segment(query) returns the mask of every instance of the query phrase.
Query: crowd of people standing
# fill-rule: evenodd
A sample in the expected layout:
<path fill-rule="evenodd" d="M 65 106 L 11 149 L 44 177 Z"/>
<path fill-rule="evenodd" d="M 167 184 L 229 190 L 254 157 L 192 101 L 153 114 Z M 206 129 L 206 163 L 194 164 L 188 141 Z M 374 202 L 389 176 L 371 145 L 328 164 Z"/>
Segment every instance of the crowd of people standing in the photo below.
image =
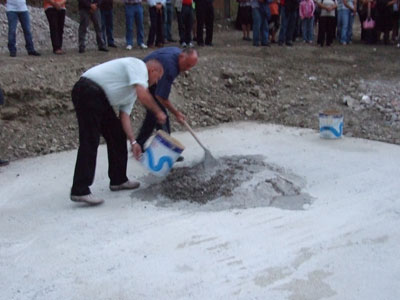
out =
<path fill-rule="evenodd" d="M 277 43 L 281 46 L 286 45 L 291 47 L 298 37 L 302 39 L 304 43 L 315 43 L 314 28 L 317 27 L 317 44 L 321 46 L 330 46 L 335 39 L 342 45 L 352 44 L 353 34 L 353 25 L 357 13 L 361 24 L 361 40 L 366 43 L 373 44 L 382 41 L 386 46 L 393 43 L 400 48 L 400 42 L 398 33 L 399 23 L 399 14 L 400 0 L 395 0 L 238 0 L 238 6 L 237 25 L 243 30 L 243 40 L 252 41 L 254 46 L 270 46 L 270 43 Z M 250 38 L 251 27 L 253 31 L 253 39 Z"/>
<path fill-rule="evenodd" d="M 155 47 L 159 48 L 170 42 L 178 42 L 173 38 L 172 25 L 175 10 L 178 29 L 179 42 L 182 47 L 194 47 L 196 42 L 198 46 L 212 46 L 214 17 L 214 11 L 213 0 L 123 0 L 125 13 L 125 35 L 125 49 L 130 50 L 134 47 L 134 31 L 136 31 L 136 45 L 140 48 L 145 49 Z M 85 53 L 87 29 L 92 22 L 96 37 L 98 50 L 106 52 L 111 48 L 116 48 L 113 31 L 113 0 L 77 0 L 79 12 L 78 47 L 79 53 Z M 11 57 L 15 57 L 17 53 L 16 42 L 16 30 L 19 21 L 23 30 L 28 55 L 40 56 L 40 53 L 35 50 L 31 32 L 30 17 L 26 0 L 6 0 L 6 11 L 8 22 L 8 48 Z M 48 21 L 51 41 L 54 54 L 59 55 L 65 54 L 63 47 L 62 49 L 67 0 L 43 0 L 43 7 Z M 144 33 L 144 10 L 147 5 L 150 24 L 146 43 Z M 205 28 L 205 40 L 203 32 Z"/>

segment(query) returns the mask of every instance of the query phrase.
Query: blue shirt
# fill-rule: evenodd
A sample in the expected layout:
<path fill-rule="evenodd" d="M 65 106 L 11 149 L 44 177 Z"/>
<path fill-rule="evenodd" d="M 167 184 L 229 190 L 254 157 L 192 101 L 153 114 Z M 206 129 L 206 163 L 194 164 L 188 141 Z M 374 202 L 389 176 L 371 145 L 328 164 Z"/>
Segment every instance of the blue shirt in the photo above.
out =
<path fill-rule="evenodd" d="M 164 99 L 168 99 L 174 79 L 179 75 L 179 56 L 183 49 L 176 47 L 165 47 L 157 50 L 151 53 L 143 59 L 145 63 L 146 62 L 151 59 L 155 59 L 161 63 L 164 70 L 164 74 L 158 82 L 156 88 L 155 95 L 163 98 Z"/>

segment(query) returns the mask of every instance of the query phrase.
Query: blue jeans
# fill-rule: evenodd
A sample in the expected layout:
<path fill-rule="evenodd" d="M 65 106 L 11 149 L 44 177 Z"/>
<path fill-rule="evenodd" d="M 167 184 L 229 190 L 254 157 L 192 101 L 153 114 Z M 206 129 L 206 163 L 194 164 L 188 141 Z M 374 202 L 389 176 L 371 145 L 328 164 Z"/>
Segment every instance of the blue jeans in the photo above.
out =
<path fill-rule="evenodd" d="M 113 11 L 112 9 L 110 10 L 100 10 L 101 16 L 101 27 L 102 35 L 104 42 L 108 44 L 109 45 L 114 45 L 113 32 Z"/>
<path fill-rule="evenodd" d="M 349 12 L 351 12 L 347 9 L 340 9 L 342 10 L 338 10 L 337 25 L 338 38 L 341 44 L 342 43 L 347 43 L 348 41 L 347 34 L 348 36 L 349 16 Z"/>
<path fill-rule="evenodd" d="M 260 4 L 260 8 L 252 8 L 253 26 L 253 45 L 255 46 L 259 46 L 260 40 L 262 45 L 267 45 L 268 43 L 269 30 L 268 25 L 268 16 L 269 10 L 268 6 L 265 6 Z"/>
<path fill-rule="evenodd" d="M 307 42 L 312 42 L 313 38 L 313 28 L 314 18 L 312 17 L 310 18 L 304 18 L 302 21 L 302 30 L 303 40 Z"/>
<path fill-rule="evenodd" d="M 16 32 L 18 21 L 19 20 L 24 33 L 25 41 L 26 42 L 25 47 L 28 53 L 35 51 L 33 43 L 32 38 L 30 27 L 30 23 L 29 12 L 27 11 L 18 12 L 14 11 L 7 11 L 8 27 L 8 47 L 10 54 L 16 54 L 17 51 L 16 46 Z"/>
<path fill-rule="evenodd" d="M 279 43 L 291 43 L 293 39 L 293 35 L 295 28 L 296 10 L 292 11 L 288 10 L 284 7 L 281 10 L 281 26 L 279 34 Z"/>
<path fill-rule="evenodd" d="M 172 26 L 173 14 L 173 7 L 171 3 L 167 3 L 165 8 L 164 11 L 164 36 L 166 40 L 171 41 L 172 41 L 171 26 Z"/>
<path fill-rule="evenodd" d="M 129 45 L 133 46 L 133 23 L 135 22 L 137 29 L 137 44 L 139 45 L 143 44 L 144 35 L 143 22 L 143 8 L 141 4 L 138 4 L 134 5 L 125 5 L 126 25 L 126 44 Z"/>

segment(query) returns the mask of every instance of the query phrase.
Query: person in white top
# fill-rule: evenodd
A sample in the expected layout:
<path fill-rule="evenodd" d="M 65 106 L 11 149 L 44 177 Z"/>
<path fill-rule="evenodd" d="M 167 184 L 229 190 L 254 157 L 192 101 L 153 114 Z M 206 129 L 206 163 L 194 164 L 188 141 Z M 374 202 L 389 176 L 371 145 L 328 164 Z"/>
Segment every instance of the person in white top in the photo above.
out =
<path fill-rule="evenodd" d="M 19 19 L 23 31 L 26 44 L 25 47 L 29 55 L 36 56 L 40 56 L 40 54 L 35 50 L 32 38 L 31 30 L 30 25 L 30 19 L 28 9 L 26 4 L 26 0 L 6 0 L 6 13 L 8 21 L 8 46 L 9 52 L 11 57 L 15 57 L 17 53 L 16 42 L 16 31 Z"/>
<path fill-rule="evenodd" d="M 155 102 L 147 87 L 156 83 L 162 76 L 164 71 L 160 62 L 154 59 L 147 62 L 131 57 L 112 60 L 96 66 L 83 73 L 79 80 L 74 86 L 72 92 L 72 99 L 76 112 L 79 128 L 79 146 L 70 197 L 72 201 L 86 203 L 92 205 L 102 204 L 104 200 L 96 197 L 91 193 L 89 186 L 93 183 L 95 172 L 97 149 L 102 134 L 107 144 L 109 167 L 108 173 L 110 180 L 110 191 L 116 191 L 126 189 L 134 189 L 139 187 L 139 182 L 128 180 L 126 173 L 128 152 L 126 140 L 128 139 L 132 147 L 136 142 L 134 136 L 130 119 L 130 114 L 137 98 L 147 109 L 153 111 L 159 123 L 164 124 L 166 120 L 166 116 Z M 114 109 L 120 113 L 118 118 Z"/>

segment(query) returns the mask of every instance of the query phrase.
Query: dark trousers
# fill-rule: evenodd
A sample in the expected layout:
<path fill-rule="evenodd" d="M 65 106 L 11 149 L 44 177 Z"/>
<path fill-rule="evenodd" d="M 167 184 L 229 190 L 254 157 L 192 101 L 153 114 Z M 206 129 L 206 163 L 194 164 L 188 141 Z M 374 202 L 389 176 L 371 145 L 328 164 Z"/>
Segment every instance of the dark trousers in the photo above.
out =
<path fill-rule="evenodd" d="M 85 49 L 85 46 L 87 29 L 89 25 L 89 19 L 92 21 L 94 29 L 95 29 L 97 45 L 99 49 L 105 47 L 105 43 L 102 38 L 102 34 L 100 25 L 101 23 L 101 18 L 99 9 L 98 9 L 92 13 L 88 10 L 82 9 L 80 11 L 79 9 L 80 18 L 80 22 L 78 31 L 79 45 L 79 49 Z"/>
<path fill-rule="evenodd" d="M 196 8 L 197 30 L 197 42 L 200 46 L 204 43 L 203 36 L 203 29 L 205 25 L 206 31 L 205 42 L 206 46 L 212 44 L 213 34 L 214 12 L 213 3 L 208 1 L 202 0 L 204 1 L 196 2 Z"/>
<path fill-rule="evenodd" d="M 111 9 L 109 10 L 100 10 L 101 18 L 101 28 L 103 41 L 109 45 L 114 45 L 113 30 L 113 10 Z"/>
<path fill-rule="evenodd" d="M 137 143 L 141 146 L 142 150 L 144 150 L 144 145 L 153 132 L 155 127 L 158 131 L 158 129 L 161 129 L 165 131 L 169 134 L 171 133 L 169 116 L 168 115 L 166 108 L 159 102 L 155 96 L 156 86 L 158 85 L 154 85 L 149 88 L 149 90 L 153 97 L 155 101 L 161 109 L 166 115 L 167 116 L 166 123 L 162 125 L 158 123 L 156 118 L 152 112 L 148 110 L 146 112 L 146 116 L 143 122 L 139 133 L 136 139 Z"/>
<path fill-rule="evenodd" d="M 176 9 L 175 8 L 176 13 L 178 26 L 179 38 L 180 38 L 179 42 L 182 43 L 184 42 L 184 27 L 182 19 L 182 13 Z"/>
<path fill-rule="evenodd" d="M 65 9 L 62 9 L 58 10 L 52 7 L 45 10 L 45 13 L 49 23 L 51 42 L 52 42 L 53 52 L 57 50 L 62 49 L 63 38 L 63 34 L 65 21 L 65 13 L 66 13 Z"/>
<path fill-rule="evenodd" d="M 86 195 L 90 193 L 89 186 L 93 183 L 95 174 L 97 151 L 101 135 L 105 138 L 107 145 L 109 167 L 108 172 L 110 180 L 110 185 L 120 185 L 128 180 L 126 175 L 127 165 L 127 148 L 126 135 L 123 130 L 121 122 L 110 105 L 104 91 L 96 84 L 90 80 L 82 77 L 74 86 L 72 92 L 72 99 L 76 112 L 79 128 L 79 146 L 75 168 L 71 195 Z"/>
<path fill-rule="evenodd" d="M 149 7 L 150 25 L 149 33 L 148 38 L 147 45 L 149 46 L 153 46 L 154 44 L 154 39 L 157 46 L 164 44 L 164 37 L 163 33 L 164 25 L 164 13 L 162 8 L 161 12 L 157 12 L 157 10 L 155 6 L 151 7 Z"/>
<path fill-rule="evenodd" d="M 192 37 L 193 17 L 193 9 L 191 5 L 182 5 L 182 9 L 181 14 L 182 22 L 184 29 L 184 37 L 183 42 L 187 43 L 188 44 L 192 41 Z"/>
<path fill-rule="evenodd" d="M 318 35 L 317 43 L 321 46 L 324 46 L 325 42 L 328 47 L 332 44 L 335 34 L 335 23 L 336 25 L 335 17 L 325 16 L 321 16 L 319 20 L 319 24 Z"/>

